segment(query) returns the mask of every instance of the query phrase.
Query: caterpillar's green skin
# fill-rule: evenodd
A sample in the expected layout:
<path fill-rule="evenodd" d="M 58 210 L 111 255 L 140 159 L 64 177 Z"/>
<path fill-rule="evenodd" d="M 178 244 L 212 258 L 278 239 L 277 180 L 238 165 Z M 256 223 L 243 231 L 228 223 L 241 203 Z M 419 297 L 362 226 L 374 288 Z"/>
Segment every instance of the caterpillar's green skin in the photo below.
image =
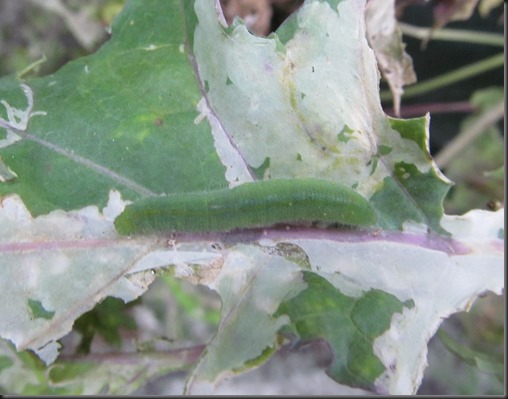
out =
<path fill-rule="evenodd" d="M 356 226 L 366 226 L 375 224 L 375 213 L 366 199 L 348 187 L 320 179 L 300 179 L 280 180 L 276 179 L 243 184 L 234 188 L 202 193 L 178 194 L 161 197 L 151 197 L 127 206 L 125 210 L 115 221 L 115 227 L 120 234 L 127 235 L 138 233 L 169 232 L 169 231 L 196 232 L 227 231 L 243 228 L 265 227 L 280 223 L 309 222 L 317 221 Z"/>

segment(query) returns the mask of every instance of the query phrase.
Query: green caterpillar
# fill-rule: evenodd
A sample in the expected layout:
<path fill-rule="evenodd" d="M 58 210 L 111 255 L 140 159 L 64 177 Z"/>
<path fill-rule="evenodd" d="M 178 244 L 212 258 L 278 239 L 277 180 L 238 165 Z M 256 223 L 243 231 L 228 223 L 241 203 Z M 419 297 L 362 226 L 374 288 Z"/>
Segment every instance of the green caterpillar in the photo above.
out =
<path fill-rule="evenodd" d="M 356 226 L 366 226 L 375 224 L 375 214 L 368 201 L 349 187 L 317 179 L 293 179 L 283 180 L 276 179 L 242 184 L 233 188 L 207 192 L 172 195 L 146 198 L 128 206 L 115 220 L 115 227 L 120 234 L 125 235 L 140 233 L 166 232 L 173 231 L 196 232 L 229 231 L 237 229 L 271 226 L 280 223 L 311 222 L 325 222 Z"/>

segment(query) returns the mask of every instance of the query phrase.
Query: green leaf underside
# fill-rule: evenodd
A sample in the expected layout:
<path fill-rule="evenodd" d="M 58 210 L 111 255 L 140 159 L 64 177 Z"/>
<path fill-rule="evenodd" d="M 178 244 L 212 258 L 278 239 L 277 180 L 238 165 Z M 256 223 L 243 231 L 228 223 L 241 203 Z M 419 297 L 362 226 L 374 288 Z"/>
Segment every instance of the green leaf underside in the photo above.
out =
<path fill-rule="evenodd" d="M 262 164 L 257 167 L 251 167 L 251 170 L 258 180 L 263 180 L 264 178 L 265 172 L 269 169 L 270 165 L 270 158 L 266 157 Z"/>
<path fill-rule="evenodd" d="M 29 133 L 46 142 L 68 151 L 70 155 L 62 155 L 33 141 L 25 140 L 0 150 L 3 160 L 19 176 L 14 182 L 0 185 L 0 194 L 15 192 L 19 194 L 35 216 L 56 209 L 75 209 L 92 204 L 105 205 L 110 189 L 115 188 L 131 199 L 145 195 L 118 180 L 114 173 L 130 180 L 155 193 L 176 191 L 189 192 L 224 186 L 224 169 L 214 150 L 208 128 L 204 122 L 195 126 L 196 106 L 201 96 L 194 71 L 184 50 L 186 22 L 184 11 L 177 1 L 140 2 L 130 1 L 112 26 L 113 36 L 97 53 L 69 63 L 53 75 L 32 80 L 28 83 L 34 92 L 35 104 L 34 109 L 47 112 L 46 116 L 36 116 L 30 120 Z M 0 81 L 0 97 L 22 110 L 26 103 L 18 83 L 9 78 L 5 78 Z M 105 173 L 92 169 L 71 156 L 76 155 L 107 169 Z"/>
<path fill-rule="evenodd" d="M 371 197 L 371 202 L 378 212 L 378 221 L 379 225 L 389 230 L 401 229 L 404 222 L 410 220 L 420 223 L 427 223 L 431 229 L 446 236 L 447 232 L 439 224 L 440 219 L 444 212 L 442 202 L 450 187 L 447 183 L 437 180 L 435 172 L 420 173 L 414 165 L 401 162 L 395 165 L 394 176 L 385 178 L 383 182 L 383 187 Z M 427 215 L 435 215 L 431 218 L 427 218 Z M 415 201 L 407 201 L 408 197 Z"/>
<path fill-rule="evenodd" d="M 46 310 L 40 301 L 28 298 L 28 305 L 32 313 L 33 318 L 36 319 L 40 318 L 50 320 L 52 319 L 55 313 L 54 311 L 50 311 Z"/>
<path fill-rule="evenodd" d="M 399 132 L 402 138 L 408 139 L 414 141 L 422 151 L 423 153 L 427 152 L 428 139 L 425 134 L 427 127 L 427 122 L 425 116 L 420 118 L 415 118 L 404 120 L 403 119 L 389 118 L 390 123 L 392 128 Z"/>
<path fill-rule="evenodd" d="M 393 296 L 378 290 L 370 290 L 360 297 L 355 298 L 344 295 L 324 278 L 312 272 L 304 272 L 304 280 L 309 287 L 293 298 L 281 304 L 275 315 L 287 314 L 291 320 L 291 327 L 301 340 L 306 340 L 322 338 L 328 342 L 333 353 L 333 360 L 327 371 L 328 375 L 336 381 L 343 384 L 374 391 L 374 381 L 386 369 L 373 352 L 373 340 L 389 328 L 392 315 L 397 312 L 401 312 L 404 305 Z"/>

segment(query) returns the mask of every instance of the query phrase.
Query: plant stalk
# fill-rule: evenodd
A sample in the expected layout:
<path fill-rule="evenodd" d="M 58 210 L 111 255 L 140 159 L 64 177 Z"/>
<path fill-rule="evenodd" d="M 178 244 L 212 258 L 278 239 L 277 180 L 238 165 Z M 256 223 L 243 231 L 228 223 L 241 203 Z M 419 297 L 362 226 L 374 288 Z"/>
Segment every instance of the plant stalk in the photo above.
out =
<path fill-rule="evenodd" d="M 403 23 L 399 23 L 399 26 L 403 34 L 412 37 L 424 40 L 438 40 L 464 42 L 473 44 L 490 45 L 504 48 L 505 42 L 504 35 L 492 33 L 471 31 L 472 30 L 446 29 L 433 30 L 432 28 L 425 28 Z"/>
<path fill-rule="evenodd" d="M 486 128 L 492 125 L 504 117 L 504 101 L 502 101 L 482 115 L 473 123 L 459 134 L 445 147 L 436 156 L 434 160 L 439 168 L 443 168 L 456 156 L 460 153 L 475 140 L 478 136 L 484 132 Z"/>
<path fill-rule="evenodd" d="M 408 87 L 404 92 L 403 99 L 405 99 L 427 93 L 433 90 L 442 88 L 450 85 L 459 82 L 504 65 L 504 53 L 500 53 L 491 57 L 465 66 L 452 71 L 427 80 Z M 388 89 L 380 93 L 381 100 L 391 100 L 391 93 Z"/>

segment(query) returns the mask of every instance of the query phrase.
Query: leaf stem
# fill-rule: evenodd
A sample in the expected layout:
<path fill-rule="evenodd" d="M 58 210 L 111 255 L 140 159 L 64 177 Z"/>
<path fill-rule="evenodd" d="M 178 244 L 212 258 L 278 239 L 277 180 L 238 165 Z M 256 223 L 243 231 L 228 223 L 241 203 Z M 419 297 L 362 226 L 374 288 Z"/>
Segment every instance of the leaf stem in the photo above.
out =
<path fill-rule="evenodd" d="M 439 152 L 435 158 L 435 162 L 439 168 L 445 167 L 448 163 L 451 160 L 458 154 L 463 151 L 477 137 L 484 132 L 486 128 L 492 125 L 504 117 L 504 101 L 501 101 L 479 117 L 474 122 L 455 137 L 443 150 Z"/>
<path fill-rule="evenodd" d="M 17 79 L 21 79 L 27 74 L 33 70 L 40 65 L 46 62 L 48 60 L 47 59 L 44 53 L 42 57 L 32 63 L 16 74 Z"/>
<path fill-rule="evenodd" d="M 412 37 L 424 40 L 438 40 L 464 42 L 471 44 L 491 45 L 504 48 L 505 41 L 504 40 L 504 35 L 492 33 L 474 31 L 470 30 L 446 29 L 433 30 L 432 28 L 425 28 L 403 23 L 399 23 L 399 26 L 403 34 Z"/>
<path fill-rule="evenodd" d="M 504 65 L 504 53 L 500 53 L 491 57 L 465 66 L 443 74 L 411 86 L 406 89 L 405 90 L 403 97 L 405 99 L 423 94 L 436 89 L 445 87 L 458 82 L 472 77 L 501 66 Z M 391 93 L 388 89 L 380 93 L 381 100 L 391 100 Z"/>

